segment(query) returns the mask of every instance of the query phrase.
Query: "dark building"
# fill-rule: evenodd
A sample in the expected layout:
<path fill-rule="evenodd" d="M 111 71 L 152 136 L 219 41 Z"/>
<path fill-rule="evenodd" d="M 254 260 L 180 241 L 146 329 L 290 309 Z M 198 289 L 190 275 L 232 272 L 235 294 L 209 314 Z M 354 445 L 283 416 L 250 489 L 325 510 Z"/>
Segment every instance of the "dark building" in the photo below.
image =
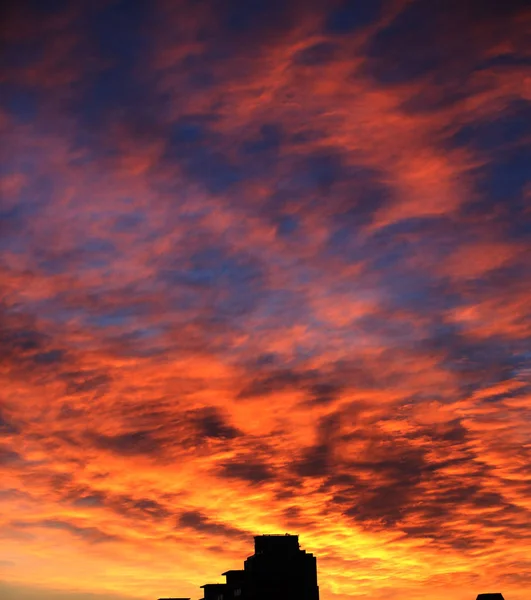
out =
<path fill-rule="evenodd" d="M 263 535 L 254 537 L 255 553 L 246 559 L 242 570 L 230 570 L 223 573 L 226 583 L 211 583 L 203 585 L 203 600 L 319 600 L 316 559 L 312 554 L 300 549 L 298 535 Z"/>
<path fill-rule="evenodd" d="M 203 585 L 203 600 L 319 600 L 319 589 L 317 581 L 317 568 L 316 559 L 312 554 L 300 549 L 298 535 L 262 535 L 254 537 L 254 554 L 244 561 L 244 568 L 239 570 L 228 570 L 222 574 L 225 578 L 225 583 L 212 583 Z M 504 600 L 502 593 L 485 593 L 477 595 L 476 600 Z M 188 598 L 161 598 L 158 600 L 191 600 Z"/>
<path fill-rule="evenodd" d="M 311 554 L 299 548 L 298 536 L 284 535 L 255 536 L 255 554 L 247 558 L 244 564 L 244 570 L 246 577 L 245 600 L 269 600 L 273 598 L 280 600 L 319 600 L 319 590 L 317 582 L 317 573 L 316 558 Z"/>
<path fill-rule="evenodd" d="M 200 587 L 204 590 L 204 595 L 203 600 L 224 600 L 231 597 L 229 593 L 230 591 L 228 588 L 226 583 L 216 583 L 212 584 L 206 584 Z"/>

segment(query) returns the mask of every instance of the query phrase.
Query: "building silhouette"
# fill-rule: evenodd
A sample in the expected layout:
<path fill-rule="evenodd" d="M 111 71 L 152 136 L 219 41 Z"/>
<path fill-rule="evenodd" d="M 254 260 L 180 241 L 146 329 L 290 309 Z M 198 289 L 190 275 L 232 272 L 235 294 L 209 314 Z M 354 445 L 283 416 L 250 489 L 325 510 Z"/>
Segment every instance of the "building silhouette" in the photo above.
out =
<path fill-rule="evenodd" d="M 319 590 L 317 580 L 317 570 L 316 559 L 312 554 L 300 549 L 297 535 L 262 535 L 254 538 L 255 544 L 255 554 L 245 559 L 243 572 L 244 582 L 245 600 L 267 600 L 274 598 L 281 600 L 291 600 L 295 598 L 302 600 L 319 600 Z"/>
<path fill-rule="evenodd" d="M 226 571 L 222 574 L 225 578 L 225 583 L 208 583 L 202 586 L 204 600 L 319 600 L 319 589 L 317 581 L 317 565 L 315 556 L 300 548 L 298 535 L 262 535 L 254 537 L 254 554 L 245 560 L 243 569 Z M 184 599 L 158 599 L 162 600 L 186 600 Z"/>
<path fill-rule="evenodd" d="M 319 589 L 317 579 L 317 562 L 315 556 L 300 548 L 298 535 L 282 534 L 254 536 L 254 553 L 245 560 L 243 569 L 224 571 L 225 583 L 208 583 L 201 586 L 203 597 L 199 600 L 319 600 Z M 504 600 L 502 593 L 482 593 L 477 596 L 476 600 Z M 159 600 L 192 600 L 189 598 L 159 598 Z"/>

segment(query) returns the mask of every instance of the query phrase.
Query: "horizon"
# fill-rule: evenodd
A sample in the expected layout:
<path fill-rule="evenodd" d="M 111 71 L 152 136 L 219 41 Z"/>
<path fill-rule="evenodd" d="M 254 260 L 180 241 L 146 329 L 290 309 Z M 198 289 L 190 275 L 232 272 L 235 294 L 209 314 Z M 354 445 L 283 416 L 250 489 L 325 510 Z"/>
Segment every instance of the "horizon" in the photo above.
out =
<path fill-rule="evenodd" d="M 151 600 L 171 594 L 194 597 L 198 585 L 240 562 L 254 533 L 298 532 L 302 546 L 318 558 L 320 600 L 476 600 L 477 594 L 500 591 L 506 600 L 530 600 L 531 562 L 531 6 L 520 0 L 10 0 L 0 10 L 0 595 L 7 600 Z"/>

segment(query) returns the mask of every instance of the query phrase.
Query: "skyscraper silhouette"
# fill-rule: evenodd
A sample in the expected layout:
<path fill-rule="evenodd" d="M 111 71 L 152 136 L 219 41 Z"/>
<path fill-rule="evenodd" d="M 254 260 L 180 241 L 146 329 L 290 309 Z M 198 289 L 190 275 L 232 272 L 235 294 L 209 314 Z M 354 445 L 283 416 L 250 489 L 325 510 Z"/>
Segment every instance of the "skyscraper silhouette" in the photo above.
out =
<path fill-rule="evenodd" d="M 223 573 L 226 579 L 225 583 L 211 583 L 203 585 L 203 600 L 319 600 L 319 590 L 317 582 L 317 570 L 316 559 L 312 554 L 300 549 L 298 535 L 262 535 L 254 537 L 255 553 L 246 559 L 242 570 L 230 570 Z"/>
<path fill-rule="evenodd" d="M 319 591 L 317 583 L 317 572 L 316 559 L 312 554 L 300 549 L 298 536 L 292 535 L 264 535 L 255 537 L 255 554 L 247 558 L 244 564 L 244 572 L 246 576 L 245 600 L 268 600 L 272 598 L 280 600 L 291 600 L 295 598 L 302 600 L 319 600 Z"/>

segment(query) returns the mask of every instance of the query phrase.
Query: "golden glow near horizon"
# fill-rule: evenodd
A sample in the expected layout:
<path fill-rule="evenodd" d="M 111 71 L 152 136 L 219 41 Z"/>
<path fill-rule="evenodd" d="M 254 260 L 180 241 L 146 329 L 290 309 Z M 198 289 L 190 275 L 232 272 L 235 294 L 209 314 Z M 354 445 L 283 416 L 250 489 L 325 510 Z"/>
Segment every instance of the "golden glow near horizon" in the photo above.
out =
<path fill-rule="evenodd" d="M 10 600 L 147 600 L 169 595 L 199 598 L 201 584 L 217 581 L 251 554 L 253 534 L 284 532 L 299 534 L 302 547 L 317 556 L 321 600 L 474 600 L 479 592 L 502 591 L 507 600 L 528 600 L 531 586 L 531 460 L 529 170 L 531 95 L 527 38 L 531 17 L 523 3 L 450 2 L 447 11 L 425 2 L 211 2 L 103 2 L 12 4 L 0 34 L 8 56 L 1 80 L 0 273 L 0 595 Z"/>

